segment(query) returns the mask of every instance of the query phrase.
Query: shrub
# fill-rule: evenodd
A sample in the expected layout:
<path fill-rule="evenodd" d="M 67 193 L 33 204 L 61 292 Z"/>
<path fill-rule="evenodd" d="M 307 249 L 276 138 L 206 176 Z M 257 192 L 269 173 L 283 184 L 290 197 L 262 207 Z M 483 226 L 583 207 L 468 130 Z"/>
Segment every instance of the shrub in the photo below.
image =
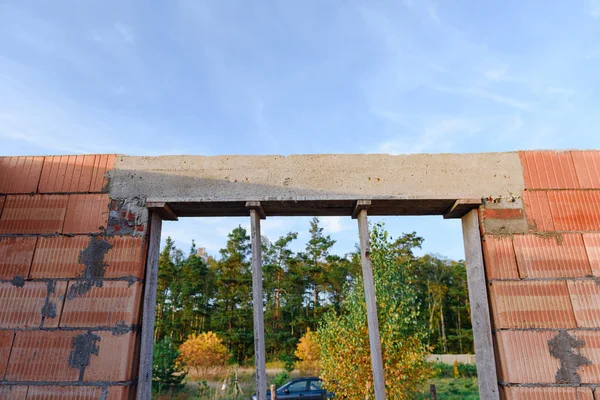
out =
<path fill-rule="evenodd" d="M 152 385 L 154 392 L 162 393 L 167 391 L 172 392 L 177 392 L 183 387 L 182 382 L 186 375 L 183 370 L 183 366 L 178 360 L 180 353 L 174 345 L 169 337 L 165 337 L 154 345 L 153 366 Z"/>
<path fill-rule="evenodd" d="M 206 332 L 198 335 L 192 334 L 188 338 L 180 347 L 180 360 L 189 368 L 193 368 L 197 378 L 205 378 L 216 375 L 221 373 L 225 367 L 229 354 L 221 339 L 213 332 Z"/>
<path fill-rule="evenodd" d="M 302 375 L 311 374 L 317 374 L 319 369 L 318 364 L 320 357 L 320 353 L 317 332 L 311 331 L 309 327 L 306 333 L 300 338 L 294 355 L 300 360 L 297 364 L 297 367 L 300 371 Z"/>
<path fill-rule="evenodd" d="M 276 375 L 274 379 L 273 384 L 278 388 L 288 381 L 290 378 L 289 372 L 283 371 Z"/>

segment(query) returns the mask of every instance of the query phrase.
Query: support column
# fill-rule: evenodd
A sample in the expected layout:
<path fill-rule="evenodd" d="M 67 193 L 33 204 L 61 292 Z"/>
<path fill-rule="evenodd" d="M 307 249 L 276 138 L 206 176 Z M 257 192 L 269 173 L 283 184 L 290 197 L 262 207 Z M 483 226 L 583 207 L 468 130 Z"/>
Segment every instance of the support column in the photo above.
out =
<path fill-rule="evenodd" d="M 251 226 L 252 260 L 252 272 L 253 306 L 254 338 L 255 356 L 256 378 L 256 386 L 257 400 L 267 400 L 266 395 L 266 388 L 267 384 L 266 373 L 264 326 L 263 299 L 262 270 L 262 250 L 260 224 L 260 219 L 265 219 L 266 216 L 259 202 L 247 202 L 246 207 L 250 210 Z"/>
<path fill-rule="evenodd" d="M 360 243 L 362 267 L 367 314 L 369 336 L 371 356 L 375 396 L 375 400 L 386 400 L 386 395 L 384 373 L 381 348 L 377 310 L 372 267 L 370 256 L 370 242 L 367 215 L 367 209 L 372 202 L 368 200 L 362 200 L 357 202 L 353 217 L 358 219 L 358 223 Z"/>
<path fill-rule="evenodd" d="M 149 232 L 150 234 L 145 277 L 141 339 L 139 375 L 137 391 L 137 399 L 142 400 L 151 400 L 151 388 L 153 365 L 153 355 L 154 333 L 156 299 L 158 272 L 158 264 L 160 248 L 160 241 L 162 225 L 162 219 L 158 212 L 151 211 Z"/>
<path fill-rule="evenodd" d="M 490 316 L 488 303 L 487 288 L 482 249 L 477 208 L 473 209 L 462 217 L 462 223 L 466 263 L 468 286 L 476 361 L 480 399 L 499 400 L 498 382 L 491 330 Z"/>

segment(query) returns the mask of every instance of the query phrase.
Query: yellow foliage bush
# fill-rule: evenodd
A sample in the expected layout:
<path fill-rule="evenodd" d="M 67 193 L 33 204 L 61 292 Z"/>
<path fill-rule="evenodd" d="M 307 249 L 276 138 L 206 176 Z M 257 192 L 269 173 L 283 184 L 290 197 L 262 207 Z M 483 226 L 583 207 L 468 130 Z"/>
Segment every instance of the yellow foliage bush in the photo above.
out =
<path fill-rule="evenodd" d="M 214 332 L 206 332 L 197 335 L 195 334 L 190 335 L 186 341 L 180 347 L 180 361 L 188 368 L 192 368 L 197 378 L 208 378 L 220 374 L 225 367 L 229 354 L 221 339 Z"/>
<path fill-rule="evenodd" d="M 319 345 L 318 340 L 317 332 L 311 331 L 309 327 L 306 333 L 301 337 L 297 345 L 295 355 L 300 361 L 296 363 L 296 368 L 299 369 L 302 375 L 317 375 L 319 371 L 318 365 L 320 357 Z"/>

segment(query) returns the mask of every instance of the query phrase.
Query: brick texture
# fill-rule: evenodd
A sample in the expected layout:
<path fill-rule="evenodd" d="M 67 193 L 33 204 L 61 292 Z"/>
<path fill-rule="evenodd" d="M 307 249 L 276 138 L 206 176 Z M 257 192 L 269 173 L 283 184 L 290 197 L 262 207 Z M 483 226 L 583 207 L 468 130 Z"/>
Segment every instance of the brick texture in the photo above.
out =
<path fill-rule="evenodd" d="M 519 278 L 515 254 L 514 251 L 512 237 L 508 236 L 501 236 L 485 235 L 483 243 L 483 250 L 485 265 L 487 279 L 514 278 Z"/>
<path fill-rule="evenodd" d="M 544 281 L 530 282 L 496 281 L 489 288 L 492 311 L 494 315 L 495 328 L 573 328 L 577 326 L 571 305 L 567 283 L 563 281 Z"/>
<path fill-rule="evenodd" d="M 31 328 L 40 326 L 44 314 L 44 326 L 49 327 L 55 327 L 58 322 L 58 314 L 62 306 L 62 300 L 65 294 L 66 282 L 55 282 L 52 293 L 48 293 L 48 288 L 49 284 L 45 282 L 25 282 L 21 288 L 9 282 L 0 282 L 0 303 L 2 306 L 0 309 L 0 327 L 7 328 Z M 43 310 L 51 310 L 46 312 Z"/>
<path fill-rule="evenodd" d="M 600 233 L 586 234 L 583 234 L 583 238 L 587 254 L 591 265 L 592 273 L 596 276 L 600 277 Z"/>
<path fill-rule="evenodd" d="M 105 281 L 101 287 L 93 287 L 85 294 L 70 298 L 72 286 L 78 283 L 71 281 L 69 285 L 69 295 L 65 301 L 60 323 L 60 327 L 110 327 L 120 323 L 128 325 L 137 324 L 139 315 L 142 285 L 136 282 L 130 285 L 127 281 Z"/>
<path fill-rule="evenodd" d="M 28 277 L 32 261 L 37 240 L 37 237 L 19 237 L 15 238 L 0 238 L 0 279 L 10 280 L 18 276 L 25 278 Z"/>
<path fill-rule="evenodd" d="M 540 151 L 529 151 L 525 152 L 519 152 L 519 154 L 523 168 L 523 172 L 526 188 L 531 189 L 575 189 L 579 188 L 579 184 L 575 170 L 572 157 L 570 152 Z"/>
<path fill-rule="evenodd" d="M 5 202 L 6 198 L 6 196 L 0 196 L 0 218 L 1 216 Z"/>
<path fill-rule="evenodd" d="M 591 269 L 581 234 L 562 234 L 557 236 L 515 235 L 513 239 L 520 277 L 535 278 L 566 277 L 583 277 L 591 274 Z"/>
<path fill-rule="evenodd" d="M 136 353 L 136 342 L 137 338 L 135 333 L 130 333 L 122 335 L 115 335 L 110 332 L 98 332 L 97 334 L 101 339 L 99 343 L 99 354 L 91 357 L 89 367 L 85 370 L 84 381 L 126 381 L 131 379 L 134 375 L 134 356 Z"/>
<path fill-rule="evenodd" d="M 9 381 L 78 381 L 80 370 L 69 366 L 69 357 L 73 349 L 73 338 L 85 332 L 71 331 L 17 331 L 13 346 L 5 379 Z"/>
<path fill-rule="evenodd" d="M 88 195 L 70 195 L 64 224 L 63 233 L 69 234 L 88 233 L 96 233 L 107 227 L 109 207 L 108 195 L 102 194 L 90 194 Z"/>
<path fill-rule="evenodd" d="M 0 381 L 3 380 L 6 369 L 8 363 L 9 357 L 14 335 L 13 331 L 2 330 L 0 333 Z"/>
<path fill-rule="evenodd" d="M 571 231 L 576 230 L 591 231 L 600 230 L 600 191 L 552 191 L 548 193 L 548 199 L 554 224 L 557 231 Z"/>
<path fill-rule="evenodd" d="M 43 157 L 0 157 L 0 193 L 12 194 L 25 193 L 36 193 L 40 178 L 43 162 Z"/>
<path fill-rule="evenodd" d="M 528 224 L 529 224 L 530 230 L 537 231 L 554 231 L 554 224 L 550 209 L 547 192 L 541 191 L 525 191 L 523 194 L 523 201 Z"/>
<path fill-rule="evenodd" d="M 600 151 L 572 151 L 572 156 L 576 172 L 581 189 L 600 189 Z"/>
<path fill-rule="evenodd" d="M 135 400 L 136 394 L 137 386 L 109 386 L 108 391 L 107 400 Z"/>
<path fill-rule="evenodd" d="M 28 386 L 4 385 L 0 385 L 0 399 L 5 400 L 3 399 L 10 400 L 25 400 L 27 395 L 28 390 Z"/>
<path fill-rule="evenodd" d="M 576 320 L 579 327 L 592 328 L 600 327 L 600 282 L 591 281 L 591 280 L 589 281 L 569 281 L 568 286 Z"/>
<path fill-rule="evenodd" d="M 495 333 L 496 339 L 498 356 L 499 372 L 501 380 L 511 383 L 555 383 L 555 376 L 557 371 L 560 367 L 560 361 L 552 356 L 549 351 L 548 342 L 557 335 L 557 331 L 500 331 Z"/>
<path fill-rule="evenodd" d="M 81 276 L 86 266 L 80 262 L 80 255 L 90 244 L 90 237 L 86 236 L 64 237 L 66 236 L 57 237 L 39 238 L 31 270 L 31 278 L 73 278 Z M 140 278 L 144 277 L 146 243 L 142 237 L 117 236 L 108 238 L 98 237 L 98 240 L 107 241 L 111 246 L 102 259 L 105 264 L 104 273 L 104 278 L 116 278 L 134 276 Z"/>
<path fill-rule="evenodd" d="M 582 383 L 600 383 L 600 331 L 578 331 L 571 334 L 580 340 L 582 340 L 585 344 L 580 353 L 589 360 L 590 364 L 581 366 L 577 371 L 581 378 Z"/>
<path fill-rule="evenodd" d="M 593 400 L 592 388 L 586 387 L 532 387 L 503 387 L 504 395 L 504 399 L 509 400 Z"/>
<path fill-rule="evenodd" d="M 18 195 L 14 196 L 8 196 L 0 219 L 0 234 L 48 234 L 61 233 L 67 207 L 68 197 L 60 195 L 37 195 L 33 196 L 25 195 Z"/>
<path fill-rule="evenodd" d="M 109 154 L 107 155 L 97 155 L 94 164 L 94 172 L 92 176 L 92 180 L 90 190 L 92 192 L 97 192 L 106 191 L 106 188 L 108 181 L 105 175 L 109 170 L 113 169 L 115 161 L 116 155 Z"/>
<path fill-rule="evenodd" d="M 81 387 L 75 386 L 30 386 L 27 397 L 28 400 L 32 399 L 41 400 L 96 400 L 101 399 L 102 391 L 102 387 L 85 386 Z"/>
<path fill-rule="evenodd" d="M 72 156 L 53 156 L 45 157 L 39 188 L 39 193 L 58 193 L 89 192 L 94 172 L 95 155 L 74 155 Z"/>

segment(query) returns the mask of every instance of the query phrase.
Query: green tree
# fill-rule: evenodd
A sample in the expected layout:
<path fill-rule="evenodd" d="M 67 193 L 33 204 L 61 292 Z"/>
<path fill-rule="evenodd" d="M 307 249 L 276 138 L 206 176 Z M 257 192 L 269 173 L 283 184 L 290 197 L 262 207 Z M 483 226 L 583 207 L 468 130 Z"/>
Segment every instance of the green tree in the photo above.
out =
<path fill-rule="evenodd" d="M 249 259 L 251 249 L 250 238 L 244 228 L 238 225 L 228 236 L 226 248 L 221 250 L 221 258 L 218 262 L 218 267 L 216 271 L 216 284 L 217 292 L 214 300 L 215 308 L 211 321 L 213 328 L 224 340 L 228 349 L 237 363 L 245 363 L 253 355 L 252 324 L 253 315 L 251 299 L 251 266 Z"/>
<path fill-rule="evenodd" d="M 183 387 L 182 382 L 186 375 L 182 365 L 177 361 L 180 354 L 178 350 L 169 337 L 165 337 L 154 344 L 153 361 L 153 368 L 152 383 L 153 391 L 160 393 L 171 391 L 178 391 Z"/>
<path fill-rule="evenodd" d="M 371 260 L 372 260 L 386 383 L 386 388 L 389 398 L 400 399 L 413 399 L 429 375 L 429 365 L 426 360 L 428 349 L 422 342 L 426 329 L 419 317 L 419 308 L 417 290 L 411 264 L 414 260 L 412 249 L 419 238 L 406 235 L 393 242 L 381 223 L 373 227 L 371 234 Z M 321 374 L 326 386 L 336 392 L 336 397 L 342 399 L 374 398 L 368 330 L 362 278 L 358 277 L 353 285 L 349 285 L 340 312 L 331 311 L 326 314 L 318 330 L 318 337 L 321 356 Z"/>

